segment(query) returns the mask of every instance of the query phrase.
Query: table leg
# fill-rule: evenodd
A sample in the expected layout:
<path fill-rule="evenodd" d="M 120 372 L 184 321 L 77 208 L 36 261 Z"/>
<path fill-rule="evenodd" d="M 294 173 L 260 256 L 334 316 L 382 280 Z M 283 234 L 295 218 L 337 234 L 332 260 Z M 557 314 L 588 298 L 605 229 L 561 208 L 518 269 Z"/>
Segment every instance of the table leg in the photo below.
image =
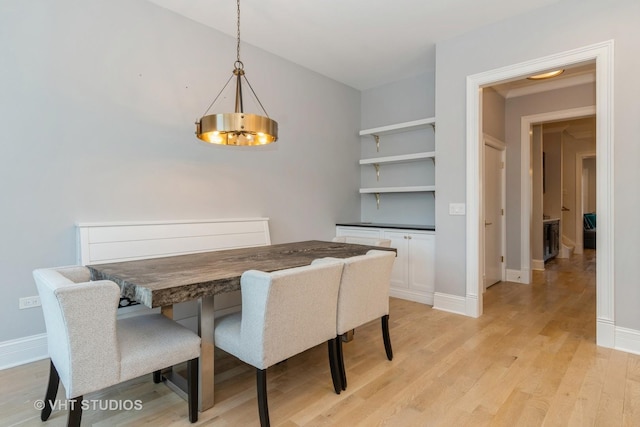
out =
<path fill-rule="evenodd" d="M 199 298 L 198 305 L 198 332 L 201 338 L 201 353 L 199 361 L 199 407 L 200 411 L 204 411 L 214 406 L 214 296 Z"/>
<path fill-rule="evenodd" d="M 213 407 L 214 401 L 214 296 L 201 298 L 198 302 L 198 333 L 201 338 L 201 353 L 199 361 L 199 388 L 198 392 L 199 398 L 198 407 L 201 412 Z M 185 399 L 187 398 L 186 389 L 186 379 L 176 372 L 171 367 L 163 370 L 163 377 L 166 383 L 172 390 Z M 170 305 L 161 307 L 161 313 L 168 318 L 173 319 L 173 306 Z"/>

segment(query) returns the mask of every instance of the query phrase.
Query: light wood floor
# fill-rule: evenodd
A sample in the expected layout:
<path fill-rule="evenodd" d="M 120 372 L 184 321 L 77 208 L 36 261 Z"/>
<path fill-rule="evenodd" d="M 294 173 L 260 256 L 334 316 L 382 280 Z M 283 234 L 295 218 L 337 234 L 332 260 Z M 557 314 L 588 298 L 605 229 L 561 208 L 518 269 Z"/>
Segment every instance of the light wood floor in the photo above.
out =
<path fill-rule="evenodd" d="M 272 425 L 285 426 L 483 426 L 640 426 L 640 356 L 595 346 L 595 254 L 592 250 L 584 256 L 548 262 L 545 273 L 535 273 L 532 286 L 499 282 L 485 293 L 484 315 L 477 320 L 432 309 L 428 306 L 396 299 L 391 300 L 391 334 L 395 356 L 392 362 L 386 360 L 378 321 L 359 328 L 354 341 L 344 346 L 349 386 L 341 395 L 334 395 L 329 373 L 326 346 L 319 346 L 268 370 L 269 405 Z M 161 384 L 153 384 L 149 375 L 85 397 L 89 399 L 142 399 L 143 409 L 138 411 L 84 411 L 83 425 L 123 425 L 188 426 L 186 403 Z M 216 406 L 200 415 L 198 425 L 233 426 L 258 426 L 254 370 L 221 352 L 216 358 Z M 42 361 L 0 372 L 0 425 L 64 426 L 67 413 L 54 412 L 47 424 L 42 424 L 32 404 L 44 395 L 48 372 L 48 361 Z"/>

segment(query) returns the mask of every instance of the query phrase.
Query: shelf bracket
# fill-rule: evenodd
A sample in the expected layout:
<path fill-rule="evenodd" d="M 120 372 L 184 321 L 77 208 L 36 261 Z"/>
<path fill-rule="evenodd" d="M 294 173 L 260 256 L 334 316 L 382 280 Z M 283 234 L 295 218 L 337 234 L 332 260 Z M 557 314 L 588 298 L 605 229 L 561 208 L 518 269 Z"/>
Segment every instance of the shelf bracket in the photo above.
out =
<path fill-rule="evenodd" d="M 380 204 L 380 193 L 375 193 L 376 202 L 377 206 L 378 211 L 379 210 Z"/>
<path fill-rule="evenodd" d="M 431 126 L 434 132 L 435 132 L 436 126 L 436 125 L 437 124 L 433 123 L 428 124 Z"/>
<path fill-rule="evenodd" d="M 376 175 L 377 181 L 379 181 L 380 175 L 380 165 L 378 163 L 374 163 L 373 165 L 376 171 Z"/>
<path fill-rule="evenodd" d="M 376 148 L 377 152 L 379 152 L 380 146 L 380 139 L 379 135 L 374 134 L 373 136 L 375 140 L 376 144 Z"/>

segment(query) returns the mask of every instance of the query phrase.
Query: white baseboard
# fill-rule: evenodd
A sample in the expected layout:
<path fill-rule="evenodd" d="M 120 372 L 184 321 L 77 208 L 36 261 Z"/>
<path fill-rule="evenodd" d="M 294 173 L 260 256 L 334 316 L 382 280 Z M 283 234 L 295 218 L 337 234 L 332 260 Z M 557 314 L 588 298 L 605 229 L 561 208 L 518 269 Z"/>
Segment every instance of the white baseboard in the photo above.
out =
<path fill-rule="evenodd" d="M 615 327 L 615 349 L 634 354 L 640 355 L 640 331 L 619 327 Z"/>
<path fill-rule="evenodd" d="M 414 292 L 409 290 L 401 289 L 395 289 L 391 288 L 389 292 L 389 296 L 416 302 L 429 305 L 434 305 L 434 298 L 433 293 L 428 292 L 426 293 Z"/>
<path fill-rule="evenodd" d="M 524 276 L 521 270 L 513 270 L 507 269 L 507 282 L 525 283 L 521 280 Z"/>
<path fill-rule="evenodd" d="M 464 297 L 436 292 L 434 294 L 434 299 L 433 308 L 436 309 L 462 315 L 467 315 L 466 311 L 467 307 L 466 298 Z"/>
<path fill-rule="evenodd" d="M 44 359 L 48 357 L 48 352 L 47 335 L 44 333 L 7 341 L 0 343 L 0 370 L 2 370 L 40 360 Z"/>

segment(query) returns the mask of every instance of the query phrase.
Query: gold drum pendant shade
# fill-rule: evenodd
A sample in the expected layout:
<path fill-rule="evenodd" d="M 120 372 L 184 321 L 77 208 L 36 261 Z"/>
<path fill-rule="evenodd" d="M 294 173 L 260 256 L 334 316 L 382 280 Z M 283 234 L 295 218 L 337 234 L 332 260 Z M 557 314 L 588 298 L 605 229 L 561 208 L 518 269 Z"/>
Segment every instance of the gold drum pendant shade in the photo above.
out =
<path fill-rule="evenodd" d="M 237 0 L 237 59 L 234 65 L 233 75 L 227 82 L 201 118 L 196 123 L 196 134 L 199 139 L 208 143 L 226 145 L 246 146 L 265 145 L 276 141 L 278 137 L 278 123 L 269 117 L 246 77 L 243 64 L 240 60 L 240 4 Z M 235 102 L 235 113 L 206 114 L 215 103 L 234 76 L 236 81 Z M 263 116 L 244 112 L 242 87 L 243 79 L 248 86 L 265 115 Z"/>
<path fill-rule="evenodd" d="M 204 116 L 196 124 L 197 129 L 196 133 L 201 140 L 214 144 L 247 146 L 256 145 L 264 145 L 277 141 L 278 126 L 277 122 L 267 117 L 245 113 L 222 113 Z"/>

